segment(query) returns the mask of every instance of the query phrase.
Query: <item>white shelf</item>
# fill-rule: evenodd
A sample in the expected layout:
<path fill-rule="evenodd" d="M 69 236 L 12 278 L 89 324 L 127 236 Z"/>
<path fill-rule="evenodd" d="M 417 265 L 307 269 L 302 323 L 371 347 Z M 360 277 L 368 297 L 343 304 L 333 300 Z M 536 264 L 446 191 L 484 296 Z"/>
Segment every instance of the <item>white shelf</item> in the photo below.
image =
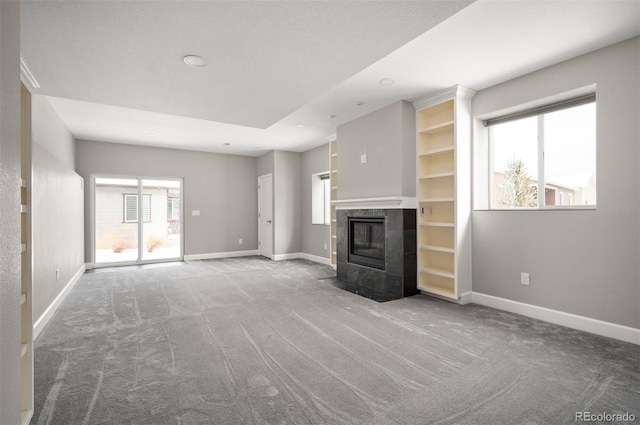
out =
<path fill-rule="evenodd" d="M 26 354 L 28 349 L 28 345 L 26 344 L 22 344 L 21 347 L 21 357 L 24 357 Z"/>
<path fill-rule="evenodd" d="M 455 198 L 450 197 L 452 198 L 446 197 L 448 198 L 428 198 L 420 199 L 419 202 L 422 203 L 427 203 L 432 202 L 430 203 L 437 202 L 454 202 L 455 200 Z"/>
<path fill-rule="evenodd" d="M 337 153 L 333 153 L 332 155 L 331 153 L 331 157 L 337 157 Z"/>
<path fill-rule="evenodd" d="M 421 129 L 418 130 L 418 133 L 434 133 L 452 128 L 454 124 L 453 120 L 449 121 L 447 121 L 442 123 L 431 126 Z"/>
<path fill-rule="evenodd" d="M 448 270 L 431 267 L 428 267 L 420 269 L 420 272 L 448 278 L 453 279 L 455 279 L 455 275 L 452 271 Z"/>
<path fill-rule="evenodd" d="M 446 172 L 442 173 L 438 173 L 425 175 L 419 177 L 420 180 L 431 179 L 446 177 L 452 177 L 456 174 L 453 172 Z"/>
<path fill-rule="evenodd" d="M 26 243 L 22 243 L 21 246 L 21 252 L 23 253 L 27 251 L 27 245 Z"/>
<path fill-rule="evenodd" d="M 21 296 L 21 305 L 24 305 L 26 303 L 27 299 L 27 294 L 25 293 L 24 292 Z"/>
<path fill-rule="evenodd" d="M 444 247 L 440 246 L 432 245 L 422 245 L 418 248 L 424 250 L 443 252 L 448 253 L 455 253 L 455 249 L 453 248 Z"/>
<path fill-rule="evenodd" d="M 456 299 L 455 295 L 452 289 L 447 289 L 437 286 L 433 286 L 431 285 L 421 286 L 419 284 L 418 289 L 440 296 L 452 299 Z"/>
<path fill-rule="evenodd" d="M 448 227 L 452 228 L 455 226 L 454 223 L 442 222 L 423 222 L 419 223 L 420 226 L 435 227 Z"/>
<path fill-rule="evenodd" d="M 21 187 L 23 188 L 27 188 L 27 181 L 25 179 L 21 179 Z"/>
<path fill-rule="evenodd" d="M 418 154 L 420 157 L 440 155 L 446 153 L 454 151 L 455 148 L 453 146 L 449 146 L 449 147 L 440 148 L 427 151 L 421 152 Z"/>
<path fill-rule="evenodd" d="M 21 208 L 20 209 L 21 213 L 27 213 L 28 211 L 28 206 L 26 205 L 21 205 Z"/>

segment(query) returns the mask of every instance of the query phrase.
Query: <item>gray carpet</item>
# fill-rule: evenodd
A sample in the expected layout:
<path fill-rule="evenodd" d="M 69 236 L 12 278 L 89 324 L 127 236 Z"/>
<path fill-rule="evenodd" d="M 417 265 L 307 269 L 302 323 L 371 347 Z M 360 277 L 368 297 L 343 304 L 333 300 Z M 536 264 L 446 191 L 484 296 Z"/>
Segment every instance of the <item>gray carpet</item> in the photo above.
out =
<path fill-rule="evenodd" d="M 640 414 L 640 347 L 475 305 L 460 306 L 419 295 L 382 304 L 342 290 L 320 279 L 334 274 L 331 268 L 302 260 L 274 262 L 257 257 L 213 260 L 168 266 L 105 269 L 84 275 L 35 343 L 35 412 L 32 424 L 398 424 L 575 424 L 575 411 Z"/>

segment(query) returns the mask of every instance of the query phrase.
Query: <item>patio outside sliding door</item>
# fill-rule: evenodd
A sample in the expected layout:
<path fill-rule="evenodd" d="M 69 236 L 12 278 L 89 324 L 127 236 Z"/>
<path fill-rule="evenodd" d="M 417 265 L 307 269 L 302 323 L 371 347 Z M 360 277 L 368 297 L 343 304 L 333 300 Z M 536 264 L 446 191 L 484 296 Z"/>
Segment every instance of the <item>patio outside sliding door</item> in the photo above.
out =
<path fill-rule="evenodd" d="M 157 179 L 137 177 L 119 177 L 95 176 L 93 180 L 93 220 L 94 262 L 95 266 L 137 264 L 182 259 L 182 179 Z"/>

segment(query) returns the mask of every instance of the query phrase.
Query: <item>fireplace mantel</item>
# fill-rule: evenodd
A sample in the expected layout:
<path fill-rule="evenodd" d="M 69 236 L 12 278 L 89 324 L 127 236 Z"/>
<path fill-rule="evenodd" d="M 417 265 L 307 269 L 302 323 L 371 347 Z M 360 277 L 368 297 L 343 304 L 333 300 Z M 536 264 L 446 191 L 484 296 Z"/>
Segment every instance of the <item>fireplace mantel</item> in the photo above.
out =
<path fill-rule="evenodd" d="M 331 201 L 337 210 L 371 209 L 417 209 L 417 199 L 412 197 L 378 197 L 376 198 L 363 198 L 339 200 Z"/>

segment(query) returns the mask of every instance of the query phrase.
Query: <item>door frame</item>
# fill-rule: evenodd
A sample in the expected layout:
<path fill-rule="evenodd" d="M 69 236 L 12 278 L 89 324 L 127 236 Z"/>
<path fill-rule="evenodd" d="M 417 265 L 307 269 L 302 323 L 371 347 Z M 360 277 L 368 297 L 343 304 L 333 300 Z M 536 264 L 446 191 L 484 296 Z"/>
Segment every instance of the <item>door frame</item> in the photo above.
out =
<path fill-rule="evenodd" d="M 264 256 L 269 258 L 273 260 L 274 256 L 274 252 L 273 215 L 274 210 L 273 195 L 273 173 L 268 173 L 257 177 L 259 178 L 257 179 L 258 191 L 258 212 L 257 216 L 258 230 L 258 255 Z M 261 190 L 261 180 L 267 177 L 271 177 L 271 221 L 272 219 L 271 228 L 271 252 L 265 253 L 262 248 L 261 231 L 261 224 L 260 222 L 262 209 Z"/>
<path fill-rule="evenodd" d="M 185 242 L 184 227 L 184 178 L 180 177 L 166 177 L 113 174 L 95 173 L 97 174 L 90 174 L 90 205 L 89 224 L 90 228 L 91 262 L 90 268 L 96 268 L 122 266 L 136 265 L 158 263 L 180 261 L 184 261 L 184 246 Z M 163 259 L 152 259 L 142 260 L 142 253 L 143 245 L 140 241 L 140 236 L 143 235 L 143 220 L 138 220 L 138 253 L 137 260 L 133 261 L 128 261 L 104 263 L 97 263 L 95 258 L 96 250 L 95 244 L 96 240 L 95 182 L 96 178 L 131 179 L 138 179 L 138 189 L 137 187 L 138 199 L 139 217 L 143 217 L 141 213 L 143 200 L 142 196 L 143 187 L 141 183 L 144 180 L 166 180 L 179 181 L 180 185 L 180 227 L 181 231 L 180 250 L 180 256 Z"/>

